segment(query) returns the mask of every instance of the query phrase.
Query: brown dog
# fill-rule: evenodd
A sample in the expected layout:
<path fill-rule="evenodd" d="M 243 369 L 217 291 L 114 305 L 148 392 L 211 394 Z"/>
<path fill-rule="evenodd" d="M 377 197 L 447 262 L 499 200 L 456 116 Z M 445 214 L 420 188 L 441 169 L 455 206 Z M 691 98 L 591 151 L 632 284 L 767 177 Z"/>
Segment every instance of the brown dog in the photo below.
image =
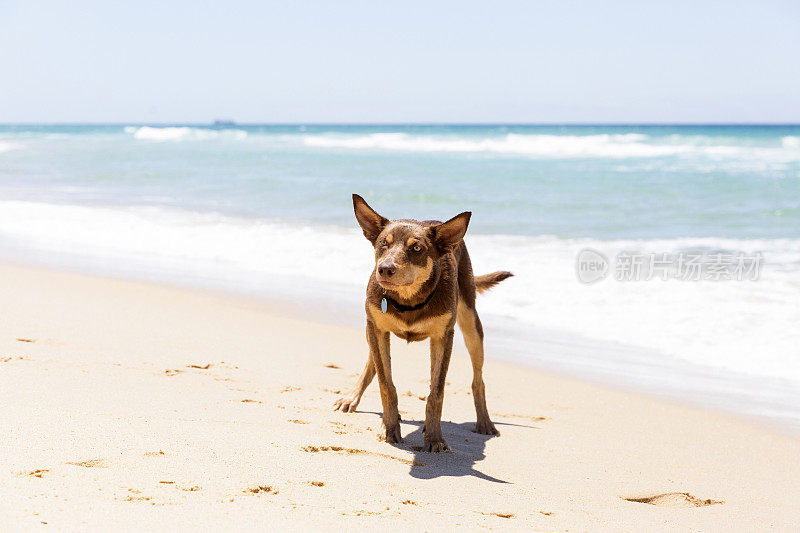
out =
<path fill-rule="evenodd" d="M 438 452 L 450 449 L 442 436 L 441 419 L 445 380 L 451 355 L 455 322 L 459 325 L 471 358 L 474 373 L 472 387 L 477 417 L 475 432 L 486 434 L 498 434 L 488 414 L 482 371 L 484 358 L 482 326 L 475 307 L 476 292 L 482 292 L 513 275 L 505 270 L 474 278 L 468 253 L 463 240 L 472 213 L 464 212 L 443 223 L 436 221 L 398 220 L 390 221 L 370 208 L 363 198 L 354 193 L 353 198 L 355 216 L 366 238 L 374 245 L 376 264 L 368 282 L 366 299 L 367 335 L 370 355 L 364 370 L 352 392 L 335 403 L 335 408 L 349 413 L 355 410 L 366 388 L 377 373 L 383 409 L 383 426 L 379 437 L 391 443 L 402 442 L 396 390 L 391 378 L 390 333 L 410 342 L 430 338 L 431 370 L 430 392 L 427 399 L 423 451 Z"/>

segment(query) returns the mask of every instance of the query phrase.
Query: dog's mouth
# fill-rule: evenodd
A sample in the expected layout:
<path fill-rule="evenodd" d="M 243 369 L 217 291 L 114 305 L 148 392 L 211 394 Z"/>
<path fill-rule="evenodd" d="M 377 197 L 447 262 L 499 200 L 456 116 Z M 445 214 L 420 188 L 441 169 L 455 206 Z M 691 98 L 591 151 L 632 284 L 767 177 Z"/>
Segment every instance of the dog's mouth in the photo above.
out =
<path fill-rule="evenodd" d="M 378 279 L 379 284 L 383 287 L 386 288 L 393 288 L 409 286 L 413 284 L 414 283 L 398 283 L 386 280 Z"/>

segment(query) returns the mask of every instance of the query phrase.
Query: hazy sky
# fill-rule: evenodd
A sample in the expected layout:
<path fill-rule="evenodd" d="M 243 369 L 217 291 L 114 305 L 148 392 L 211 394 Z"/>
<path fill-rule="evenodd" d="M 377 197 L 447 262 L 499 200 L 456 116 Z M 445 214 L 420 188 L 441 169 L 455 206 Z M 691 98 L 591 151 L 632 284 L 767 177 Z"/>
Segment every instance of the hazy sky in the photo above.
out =
<path fill-rule="evenodd" d="M 800 1 L 594 1 L 577 2 L 495 1 L 299 1 L 76 1 L 0 0 L 0 122 L 206 122 L 221 117 L 247 122 L 800 122 Z"/>

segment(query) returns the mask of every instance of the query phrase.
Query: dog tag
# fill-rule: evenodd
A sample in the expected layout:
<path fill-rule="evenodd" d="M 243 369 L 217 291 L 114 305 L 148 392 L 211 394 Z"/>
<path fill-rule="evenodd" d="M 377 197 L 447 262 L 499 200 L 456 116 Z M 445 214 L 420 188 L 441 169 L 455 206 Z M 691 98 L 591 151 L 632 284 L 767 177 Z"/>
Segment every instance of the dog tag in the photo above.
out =
<path fill-rule="evenodd" d="M 381 301 L 381 311 L 382 313 L 386 313 L 388 308 L 388 303 L 386 298 L 384 296 Z"/>

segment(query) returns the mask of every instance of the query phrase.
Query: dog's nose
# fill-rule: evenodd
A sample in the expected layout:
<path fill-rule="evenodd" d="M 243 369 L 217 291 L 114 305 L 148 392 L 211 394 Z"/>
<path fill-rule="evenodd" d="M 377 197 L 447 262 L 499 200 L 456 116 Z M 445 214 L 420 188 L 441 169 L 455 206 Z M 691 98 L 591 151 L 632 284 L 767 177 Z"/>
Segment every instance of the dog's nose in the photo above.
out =
<path fill-rule="evenodd" d="M 387 262 L 383 262 L 378 265 L 378 272 L 380 276 L 386 277 L 390 277 L 396 273 L 397 268 L 395 264 Z"/>

